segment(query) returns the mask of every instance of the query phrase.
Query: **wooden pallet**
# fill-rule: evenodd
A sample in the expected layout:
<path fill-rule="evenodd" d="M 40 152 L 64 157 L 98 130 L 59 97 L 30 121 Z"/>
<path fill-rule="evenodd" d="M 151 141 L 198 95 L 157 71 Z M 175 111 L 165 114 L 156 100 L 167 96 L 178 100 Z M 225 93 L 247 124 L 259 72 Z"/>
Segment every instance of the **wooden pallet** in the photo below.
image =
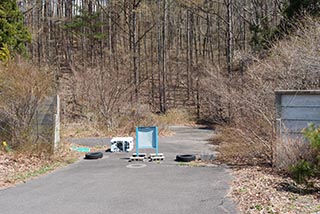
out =
<path fill-rule="evenodd" d="M 143 157 L 136 157 L 132 156 L 131 158 L 130 156 L 130 161 L 143 161 L 147 158 Z"/>
<path fill-rule="evenodd" d="M 158 155 L 155 153 L 150 153 L 149 156 L 149 158 L 154 157 L 163 157 L 164 156 L 163 153 L 158 153 Z"/>
<path fill-rule="evenodd" d="M 139 156 L 138 157 L 147 157 L 147 154 L 145 153 L 139 153 Z M 137 157 L 137 154 L 138 153 L 134 153 L 133 152 L 132 157 Z"/>
<path fill-rule="evenodd" d="M 165 157 L 163 156 L 154 156 L 150 157 L 150 160 L 153 161 L 161 161 L 165 160 Z"/>
<path fill-rule="evenodd" d="M 139 155 L 138 157 L 136 153 L 132 153 L 134 154 L 130 157 L 130 161 L 147 161 L 145 160 L 154 161 L 161 161 L 165 160 L 165 158 L 163 154 L 164 153 L 158 153 L 158 155 L 157 155 L 154 153 L 150 153 L 148 157 L 146 153 L 139 153 Z"/>

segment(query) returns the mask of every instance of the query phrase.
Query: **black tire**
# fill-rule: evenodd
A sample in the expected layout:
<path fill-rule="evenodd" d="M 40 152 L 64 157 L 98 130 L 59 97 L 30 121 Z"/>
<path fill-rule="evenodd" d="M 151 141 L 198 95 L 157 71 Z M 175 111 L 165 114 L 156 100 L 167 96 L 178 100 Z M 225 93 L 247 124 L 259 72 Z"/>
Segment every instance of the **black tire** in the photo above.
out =
<path fill-rule="evenodd" d="M 196 158 L 196 156 L 191 154 L 188 154 L 184 155 L 177 155 L 176 157 L 176 161 L 181 162 L 187 162 L 194 161 Z"/>
<path fill-rule="evenodd" d="M 88 153 L 85 155 L 85 159 L 98 159 L 103 157 L 103 153 L 99 152 L 91 152 L 93 153 Z"/>

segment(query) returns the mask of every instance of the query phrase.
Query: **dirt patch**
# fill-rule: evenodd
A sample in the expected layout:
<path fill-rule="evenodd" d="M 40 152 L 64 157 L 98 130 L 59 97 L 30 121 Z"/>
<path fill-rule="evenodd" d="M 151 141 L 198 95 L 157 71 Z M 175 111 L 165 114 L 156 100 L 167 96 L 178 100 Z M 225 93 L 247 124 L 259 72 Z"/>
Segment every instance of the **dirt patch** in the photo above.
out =
<path fill-rule="evenodd" d="M 261 167 L 248 167 L 234 170 L 233 174 L 234 178 L 232 185 L 232 197 L 239 207 L 241 212 L 239 213 L 288 213 L 292 214 L 311 213 L 320 213 L 320 181 L 315 181 L 315 188 L 311 189 L 306 189 L 302 186 L 298 186 L 288 177 L 272 170 L 271 168 Z"/>
<path fill-rule="evenodd" d="M 19 183 L 24 182 L 29 179 L 40 176 L 58 168 L 74 162 L 84 155 L 70 150 L 71 146 L 69 143 L 62 143 L 59 149 L 56 153 L 52 155 L 42 152 L 40 153 L 35 151 L 33 152 L 18 152 L 14 151 L 10 152 L 6 152 L 0 149 L 0 189 L 12 186 Z"/>

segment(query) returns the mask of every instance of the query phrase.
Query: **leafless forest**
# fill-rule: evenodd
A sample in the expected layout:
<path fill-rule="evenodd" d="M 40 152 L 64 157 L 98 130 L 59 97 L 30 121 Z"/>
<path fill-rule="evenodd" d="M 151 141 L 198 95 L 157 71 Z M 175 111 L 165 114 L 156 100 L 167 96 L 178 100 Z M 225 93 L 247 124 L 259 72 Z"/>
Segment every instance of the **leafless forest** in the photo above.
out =
<path fill-rule="evenodd" d="M 187 108 L 196 113 L 199 118 L 221 120 L 228 119 L 230 113 L 222 98 L 213 91 L 208 89 L 208 78 L 213 75 L 228 76 L 241 76 L 251 61 L 251 55 L 260 52 L 263 30 L 278 25 L 280 18 L 279 11 L 282 5 L 281 1 L 265 0 L 161 0 L 21 0 L 19 5 L 24 14 L 26 23 L 32 32 L 33 42 L 29 45 L 30 55 L 34 63 L 40 66 L 49 65 L 55 70 L 55 81 L 59 92 L 63 97 L 63 110 L 69 118 L 92 118 L 93 112 L 109 126 L 113 126 L 112 115 L 134 109 L 139 105 L 147 105 L 151 112 L 164 112 L 171 108 Z"/>
<path fill-rule="evenodd" d="M 274 120 L 274 89 L 319 89 L 319 19 L 306 17 L 297 21 L 291 31 L 281 28 L 286 34 L 277 41 L 269 36 L 278 31 L 285 18 L 283 14 L 284 1 L 257 0 L 101 0 L 22 0 L 17 2 L 24 16 L 24 21 L 32 35 L 32 42 L 27 44 L 32 67 L 17 63 L 18 70 L 32 69 L 39 72 L 51 91 L 51 83 L 61 98 L 61 111 L 63 124 L 80 125 L 84 129 L 95 127 L 110 131 L 120 128 L 124 133 L 131 133 L 137 125 L 158 125 L 153 113 L 170 113 L 175 121 L 174 112 L 181 109 L 186 110 L 200 120 L 224 125 L 221 132 L 222 142 L 235 143 L 229 152 L 232 160 L 238 162 L 237 158 L 241 156 L 252 162 L 256 159 L 271 160 L 273 144 L 276 139 Z M 39 103 L 46 93 L 39 97 L 31 94 L 40 88 L 30 80 L 26 87 L 31 95 L 27 98 L 17 96 L 18 110 L 7 107 L 5 115 L 12 115 L 3 121 L 15 121 L 10 130 L 20 130 L 16 127 L 28 127 L 21 130 L 28 130 L 31 119 L 21 120 L 21 115 L 28 115 L 25 107 L 34 102 Z M 4 103 L 7 98 L 3 95 Z M 51 75 L 42 76 L 46 73 Z"/>

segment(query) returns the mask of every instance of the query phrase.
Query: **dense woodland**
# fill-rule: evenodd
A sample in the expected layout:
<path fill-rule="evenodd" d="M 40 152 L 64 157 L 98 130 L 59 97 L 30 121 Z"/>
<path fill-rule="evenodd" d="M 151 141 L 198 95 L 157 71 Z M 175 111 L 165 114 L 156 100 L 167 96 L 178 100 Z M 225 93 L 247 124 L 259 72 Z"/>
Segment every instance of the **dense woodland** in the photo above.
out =
<path fill-rule="evenodd" d="M 318 35 L 318 22 L 305 17 L 319 16 L 320 6 L 317 0 L 165 0 L 5 0 L 0 5 L 0 61 L 10 61 L 9 66 L 1 67 L 0 77 L 2 90 L 0 97 L 4 104 L 0 110 L 2 117 L 1 130 L 11 134 L 17 130 L 29 130 L 37 106 L 46 95 L 59 93 L 61 97 L 63 121 L 86 121 L 106 128 L 133 127 L 139 123 L 146 125 L 154 124 L 147 113 L 165 113 L 173 109 L 186 109 L 199 119 L 220 124 L 230 124 L 233 128 L 232 135 L 244 142 L 248 142 L 252 145 L 262 145 L 262 150 L 270 152 L 274 138 L 274 89 L 302 89 L 319 88 L 319 81 L 317 45 L 317 38 L 310 35 Z M 19 76 L 19 72 L 27 74 L 31 70 L 29 81 L 23 81 L 25 76 Z M 17 73 L 11 81 L 6 81 L 11 73 Z M 254 146 L 252 151 L 261 151 Z M 13 88 L 24 92 L 16 93 Z M 26 62 L 18 54 L 27 58 Z M 16 98 L 8 100 L 8 96 Z M 314 26 L 310 28 L 302 26 Z"/>
<path fill-rule="evenodd" d="M 282 17 L 280 13 L 284 6 L 282 1 L 243 0 L 239 1 L 225 0 L 212 1 L 208 0 L 49 0 L 19 1 L 19 5 L 25 17 L 25 23 L 30 29 L 32 36 L 32 43 L 28 45 L 30 58 L 40 66 L 49 65 L 55 69 L 55 76 L 60 93 L 65 97 L 64 108 L 69 116 L 88 117 L 87 113 L 93 108 L 100 112 L 102 117 L 109 118 L 112 113 L 119 110 L 119 105 L 128 107 L 138 103 L 149 105 L 153 112 L 163 112 L 171 108 L 189 107 L 201 117 L 209 113 L 221 114 L 222 108 L 211 109 L 210 104 L 212 98 L 206 89 L 207 85 L 202 82 L 208 78 L 208 68 L 216 70 L 220 75 L 240 75 L 251 61 L 247 56 L 253 53 L 260 54 L 262 50 L 268 46 L 269 36 L 279 24 Z M 219 102 L 219 97 L 215 97 L 215 102 Z M 224 111 L 223 117 L 227 116 Z"/>

